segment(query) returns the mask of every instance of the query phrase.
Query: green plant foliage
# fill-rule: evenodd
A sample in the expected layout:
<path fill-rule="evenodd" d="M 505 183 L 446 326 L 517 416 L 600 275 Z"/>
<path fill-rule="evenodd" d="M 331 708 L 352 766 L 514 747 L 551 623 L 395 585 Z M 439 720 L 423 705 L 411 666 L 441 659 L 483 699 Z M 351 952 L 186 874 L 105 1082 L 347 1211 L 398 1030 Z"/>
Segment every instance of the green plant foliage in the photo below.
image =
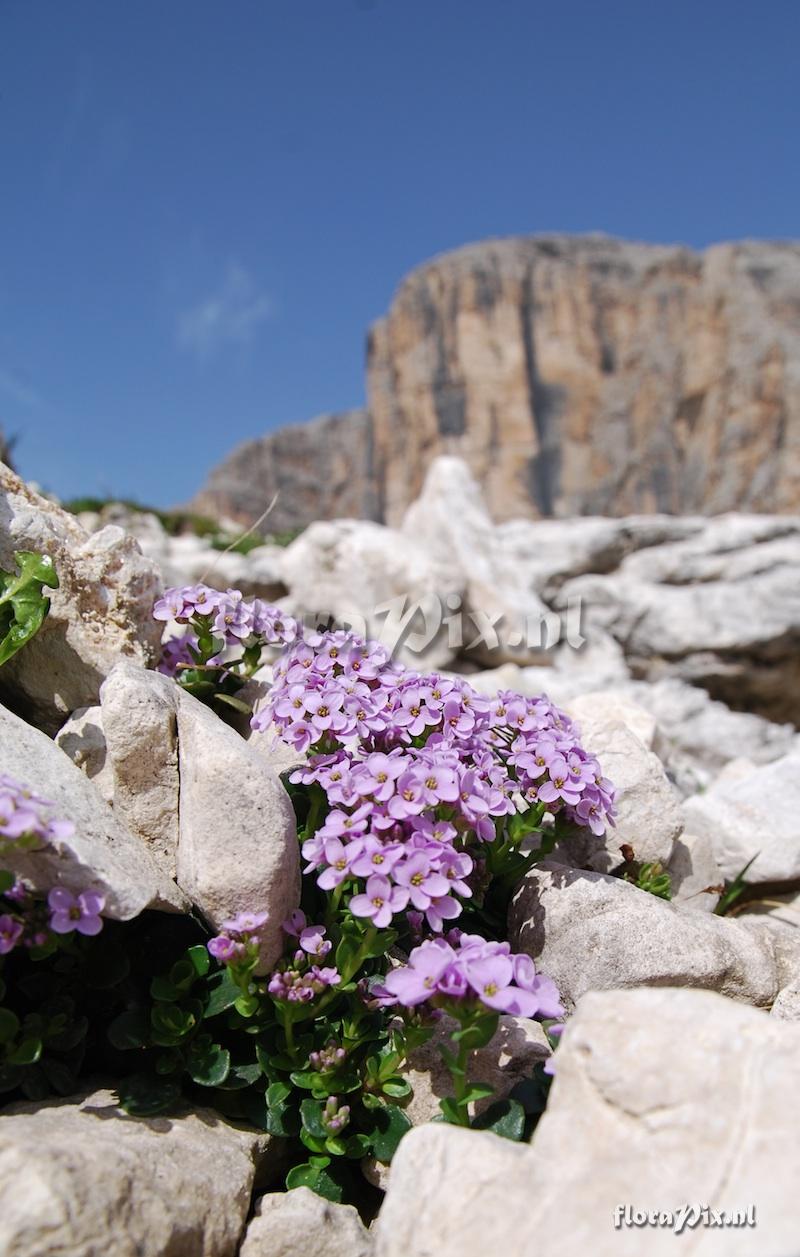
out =
<path fill-rule="evenodd" d="M 634 884 L 640 889 L 657 897 L 670 901 L 672 897 L 672 891 L 670 874 L 665 870 L 659 862 L 641 863 L 635 876 L 627 871 L 624 875 L 624 879 Z"/>
<path fill-rule="evenodd" d="M 730 914 L 746 893 L 749 884 L 746 880 L 746 874 L 760 854 L 758 851 L 747 863 L 730 883 L 726 883 L 724 889 L 714 910 L 715 914 L 723 916 Z"/>
<path fill-rule="evenodd" d="M 58 580 L 52 561 L 48 556 L 26 551 L 16 551 L 14 557 L 17 571 L 9 573 L 0 571 L 0 665 L 4 664 L 20 650 L 39 630 L 50 609 L 49 599 L 43 590 L 58 588 Z"/>

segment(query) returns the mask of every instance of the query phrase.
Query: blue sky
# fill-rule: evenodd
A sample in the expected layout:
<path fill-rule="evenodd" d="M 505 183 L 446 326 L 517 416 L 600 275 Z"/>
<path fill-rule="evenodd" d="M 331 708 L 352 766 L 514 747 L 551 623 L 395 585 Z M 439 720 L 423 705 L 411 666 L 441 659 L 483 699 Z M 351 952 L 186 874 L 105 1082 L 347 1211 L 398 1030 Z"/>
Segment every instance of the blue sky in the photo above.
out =
<path fill-rule="evenodd" d="M 669 0 L 253 0 L 0 0 L 0 224 L 0 425 L 17 434 L 20 469 L 61 495 L 112 493 L 164 505 L 186 500 L 234 443 L 293 421 L 363 403 L 365 334 L 408 269 L 436 253 L 488 236 L 549 231 L 602 231 L 636 239 L 704 245 L 733 237 L 797 237 L 800 7 L 796 0 Z"/>

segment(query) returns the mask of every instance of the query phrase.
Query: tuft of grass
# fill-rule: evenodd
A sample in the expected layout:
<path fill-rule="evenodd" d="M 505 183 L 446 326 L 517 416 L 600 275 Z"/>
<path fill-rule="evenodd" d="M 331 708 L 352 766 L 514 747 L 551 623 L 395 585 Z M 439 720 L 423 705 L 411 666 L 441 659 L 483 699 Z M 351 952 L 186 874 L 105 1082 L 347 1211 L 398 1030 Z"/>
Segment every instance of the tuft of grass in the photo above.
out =
<path fill-rule="evenodd" d="M 730 883 L 726 883 L 717 905 L 714 910 L 715 914 L 724 916 L 732 912 L 747 889 L 749 885 L 745 879 L 746 874 L 761 852 L 757 852 L 747 863 Z"/>

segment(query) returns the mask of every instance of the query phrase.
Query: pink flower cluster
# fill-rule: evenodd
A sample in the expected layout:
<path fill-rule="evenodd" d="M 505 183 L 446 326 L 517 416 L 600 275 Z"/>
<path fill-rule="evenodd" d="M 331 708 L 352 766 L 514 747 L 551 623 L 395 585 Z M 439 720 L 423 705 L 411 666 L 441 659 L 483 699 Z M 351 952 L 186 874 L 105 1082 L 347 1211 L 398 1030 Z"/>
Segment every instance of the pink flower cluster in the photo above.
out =
<path fill-rule="evenodd" d="M 168 588 L 154 605 L 153 616 L 158 621 L 174 621 L 187 624 L 199 618 L 208 624 L 215 636 L 223 639 L 228 646 L 243 645 L 255 638 L 271 645 L 285 645 L 298 637 L 300 630 L 296 621 L 285 615 L 277 608 L 257 598 L 251 601 L 246 600 L 239 590 L 216 591 L 203 583 L 192 586 Z M 190 639 L 185 635 L 182 641 L 186 644 Z"/>
<path fill-rule="evenodd" d="M 38 846 L 69 837 L 74 833 L 74 826 L 71 822 L 52 818 L 50 812 L 54 805 L 34 792 L 30 787 L 5 774 L 0 774 L 0 837 L 9 845 L 24 840 L 26 846 Z"/>
<path fill-rule="evenodd" d="M 454 929 L 447 939 L 439 938 L 426 941 L 412 951 L 407 964 L 391 970 L 385 979 L 384 990 L 377 993 L 384 1005 L 398 1004 L 410 1008 L 431 1001 L 445 1005 L 449 1002 L 478 1001 L 493 1011 L 518 1016 L 548 1018 L 561 1017 L 564 1012 L 554 982 L 537 973 L 530 957 L 523 954 L 512 954 L 508 943 L 488 942 L 479 936 L 462 934 Z"/>
<path fill-rule="evenodd" d="M 439 804 L 453 804 L 481 838 L 494 838 L 493 818 L 516 810 L 510 796 L 518 792 L 527 804 L 539 803 L 600 835 L 613 817 L 613 786 L 603 777 L 598 761 L 580 746 L 578 730 L 570 719 L 544 696 L 533 699 L 502 690 L 493 700 L 477 694 L 463 678 L 416 674 L 395 663 L 383 647 L 340 631 L 314 634 L 290 647 L 275 666 L 273 689 L 251 723 L 260 731 L 274 725 L 281 737 L 300 751 L 328 752 L 351 751 L 343 779 L 336 778 L 336 793 L 348 807 L 359 793 L 353 780 L 353 758 L 362 759 L 376 750 L 424 749 L 437 784 L 426 792 L 424 771 L 412 782 L 403 772 L 409 765 L 400 760 L 397 773 L 365 790 L 370 774 L 360 776 L 361 792 L 399 821 Z"/>
<path fill-rule="evenodd" d="M 595 759 L 581 747 L 573 722 L 546 698 L 528 699 L 506 691 L 491 700 L 478 694 L 461 678 L 417 674 L 396 665 L 380 645 L 369 644 L 342 631 L 315 634 L 292 645 L 275 667 L 275 681 L 266 702 L 253 718 L 253 727 L 262 730 L 272 726 L 298 750 L 313 752 L 308 766 L 294 772 L 293 782 L 322 787 L 329 807 L 324 822 L 303 845 L 307 873 L 316 873 L 319 888 L 330 892 L 346 883 L 350 911 L 383 929 L 405 912 L 423 913 L 429 929 L 438 933 L 461 913 L 461 900 L 471 897 L 476 861 L 467 848 L 496 839 L 500 820 L 531 804 L 601 833 L 613 816 L 613 790 Z"/>
<path fill-rule="evenodd" d="M 99 934 L 103 925 L 101 914 L 105 906 L 105 897 L 90 889 L 76 894 L 63 887 L 55 887 L 48 893 L 46 905 L 35 899 L 23 883 L 17 882 L 3 897 L 13 909 L 0 914 L 0 956 L 8 954 L 21 944 L 28 948 L 46 945 L 54 934 L 63 936 L 74 932 L 88 937 Z"/>
<path fill-rule="evenodd" d="M 326 937 L 326 931 L 321 925 L 306 926 L 305 915 L 297 909 L 283 926 L 288 936 L 297 938 L 298 946 L 293 957 L 286 968 L 277 970 L 271 975 L 267 989 L 274 999 L 291 1003 L 309 1003 L 327 988 L 339 984 L 340 976 L 336 968 L 322 966 L 316 962 L 324 959 L 332 949 L 332 944 Z"/>
<path fill-rule="evenodd" d="M 256 957 L 261 931 L 268 918 L 268 913 L 264 911 L 259 913 L 245 912 L 239 913 L 236 917 L 223 922 L 218 935 L 209 940 L 207 947 L 210 954 L 221 963 L 236 965 Z"/>
<path fill-rule="evenodd" d="M 76 931 L 84 935 L 96 935 L 102 928 L 101 914 L 105 905 L 105 897 L 89 889 L 75 894 L 63 887 L 55 887 L 47 894 L 47 907 L 34 897 L 26 884 L 18 880 L 2 896 L 8 909 L 0 914 L 0 955 L 7 955 L 20 944 L 30 947 L 46 945 L 53 933 L 63 935 Z M 75 832 L 72 822 L 55 818 L 50 814 L 54 804 L 39 795 L 25 784 L 3 773 L 0 777 L 0 836 L 7 847 L 38 848 L 71 836 Z"/>

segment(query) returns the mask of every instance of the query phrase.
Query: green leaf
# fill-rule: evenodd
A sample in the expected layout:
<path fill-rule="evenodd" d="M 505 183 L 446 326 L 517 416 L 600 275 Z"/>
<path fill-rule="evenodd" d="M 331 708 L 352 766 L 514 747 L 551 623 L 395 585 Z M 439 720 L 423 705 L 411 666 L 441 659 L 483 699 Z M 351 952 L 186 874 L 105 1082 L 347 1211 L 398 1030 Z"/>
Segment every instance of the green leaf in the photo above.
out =
<path fill-rule="evenodd" d="M 189 1001 L 183 1005 L 160 1003 L 155 1004 L 151 1010 L 152 1042 L 160 1046 L 175 1046 L 192 1033 L 202 1017 L 202 1008 L 198 1001 Z"/>
<path fill-rule="evenodd" d="M 371 1140 L 372 1149 L 375 1156 L 379 1161 L 389 1164 L 401 1139 L 411 1129 L 412 1124 L 406 1113 L 395 1105 L 385 1106 L 375 1110 L 376 1118 L 376 1123 Z"/>
<path fill-rule="evenodd" d="M 494 1094 L 494 1088 L 487 1084 L 474 1083 L 470 1086 L 462 1098 L 462 1103 L 468 1104 L 472 1104 L 489 1097 Z"/>
<path fill-rule="evenodd" d="M 522 812 L 513 813 L 508 823 L 507 831 L 510 838 L 515 845 L 528 835 L 537 831 L 541 823 L 544 808 L 539 804 L 534 804 Z"/>
<path fill-rule="evenodd" d="M 3 894 L 10 889 L 14 884 L 16 879 L 14 874 L 5 869 L 0 869 L 0 894 Z"/>
<path fill-rule="evenodd" d="M 182 1072 L 183 1066 L 183 1055 L 178 1049 L 168 1049 L 159 1054 L 155 1061 L 155 1071 L 160 1076 L 165 1076 Z"/>
<path fill-rule="evenodd" d="M 295 1071 L 290 1074 L 290 1080 L 294 1086 L 302 1089 L 311 1090 L 319 1083 L 319 1076 L 316 1072 L 308 1070 L 302 1071 Z"/>
<path fill-rule="evenodd" d="M 74 1093 L 77 1087 L 77 1072 L 64 1062 L 52 1057 L 43 1056 L 40 1062 L 40 1066 L 53 1091 L 62 1096 L 67 1096 Z"/>
<path fill-rule="evenodd" d="M 499 1014 L 490 1014 L 488 1015 L 481 1015 L 459 1030 L 454 1032 L 451 1037 L 453 1041 L 457 1042 L 471 1050 L 479 1049 L 488 1045 L 496 1033 L 499 1021 Z"/>
<path fill-rule="evenodd" d="M 269 1086 L 266 1093 L 267 1101 L 271 1106 L 278 1106 L 284 1104 L 292 1094 L 292 1088 L 282 1081 L 277 1081 Z"/>
<path fill-rule="evenodd" d="M 181 992 L 176 988 L 168 977 L 159 976 L 152 979 L 150 986 L 150 995 L 154 1000 L 169 1003 L 178 1001 L 181 997 Z"/>
<path fill-rule="evenodd" d="M 230 1068 L 230 1052 L 213 1041 L 210 1035 L 200 1035 L 192 1043 L 187 1056 L 187 1068 L 193 1080 L 200 1085 L 210 1087 L 221 1086 L 227 1078 Z"/>
<path fill-rule="evenodd" d="M 245 1064 L 231 1065 L 230 1071 L 224 1083 L 219 1085 L 224 1091 L 238 1091 L 251 1087 L 261 1079 L 262 1075 L 260 1064 L 254 1063 L 252 1064 Z"/>
<path fill-rule="evenodd" d="M 309 1188 L 313 1191 L 316 1187 L 320 1174 L 320 1170 L 316 1167 L 307 1162 L 292 1168 L 287 1175 L 286 1180 L 286 1187 L 290 1190 L 294 1188 L 304 1186 Z"/>
<path fill-rule="evenodd" d="M 150 1035 L 150 1021 L 143 1010 L 129 1010 L 122 1013 L 112 1021 L 107 1030 L 107 1037 L 112 1046 L 120 1050 L 129 1050 L 141 1048 L 148 1044 Z"/>
<path fill-rule="evenodd" d="M 61 1052 L 68 1051 L 76 1047 L 85 1038 L 89 1028 L 89 1021 L 84 1015 L 69 1019 L 65 1018 L 65 1023 L 62 1030 L 55 1030 L 48 1028 L 47 1037 L 48 1047 Z"/>
<path fill-rule="evenodd" d="M 7 1062 L 12 1065 L 27 1066 L 34 1064 L 40 1059 L 42 1052 L 42 1041 L 39 1037 L 24 1038 L 7 1056 Z"/>
<path fill-rule="evenodd" d="M 731 883 L 727 885 L 713 912 L 718 915 L 727 915 L 745 891 L 748 884 L 745 879 L 746 874 L 762 852 L 758 851 L 739 872 Z"/>
<path fill-rule="evenodd" d="M 299 1139 L 310 1152 L 320 1154 L 326 1152 L 326 1139 L 311 1135 L 308 1131 L 301 1127 Z"/>
<path fill-rule="evenodd" d="M 302 1186 L 308 1187 L 323 1198 L 339 1203 L 343 1199 L 344 1190 L 342 1184 L 337 1182 L 324 1165 L 313 1163 L 323 1161 L 329 1162 L 329 1158 L 312 1158 L 309 1162 L 295 1167 L 289 1171 L 286 1180 L 287 1189 Z"/>
<path fill-rule="evenodd" d="M 461 1111 L 458 1104 L 453 1098 L 448 1097 L 444 1097 L 439 1099 L 439 1105 L 444 1120 L 452 1124 L 461 1125 Z"/>
<path fill-rule="evenodd" d="M 266 1106 L 264 1126 L 269 1133 L 285 1137 L 295 1137 L 299 1134 L 301 1125 L 300 1116 L 297 1106 L 292 1101 L 292 1090 L 282 1082 L 276 1082 L 269 1087 L 264 1098 Z"/>
<path fill-rule="evenodd" d="M 525 1128 L 525 1111 L 521 1103 L 516 1100 L 508 1098 L 497 1102 L 488 1107 L 486 1111 L 472 1121 L 471 1125 L 474 1129 L 490 1131 L 499 1136 L 518 1142 L 523 1140 Z"/>
<path fill-rule="evenodd" d="M 239 1014 L 244 1018 L 249 1018 L 253 1016 L 258 1012 L 260 1004 L 259 996 L 253 994 L 240 994 L 234 1002 L 234 1007 Z"/>
<path fill-rule="evenodd" d="M 187 955 L 176 962 L 170 971 L 169 979 L 174 988 L 182 994 L 188 993 L 198 976 L 196 965 L 191 957 Z"/>
<path fill-rule="evenodd" d="M 180 1096 L 179 1085 L 169 1079 L 148 1074 L 138 1073 L 124 1080 L 117 1088 L 120 1104 L 125 1111 L 133 1116 L 146 1117 L 165 1112 L 174 1107 Z"/>
<path fill-rule="evenodd" d="M 19 1030 L 20 1026 L 19 1019 L 12 1010 L 5 1008 L 0 1008 L 0 1043 L 6 1043 L 15 1037 Z"/>
<path fill-rule="evenodd" d="M 217 692 L 214 697 L 216 702 L 229 706 L 238 712 L 247 715 L 252 715 L 252 707 L 245 701 L 228 694 Z"/>
<path fill-rule="evenodd" d="M 345 1144 L 345 1155 L 349 1158 L 356 1159 L 360 1159 L 369 1153 L 371 1146 L 371 1136 L 361 1133 L 357 1133 L 347 1137 Z"/>
<path fill-rule="evenodd" d="M 349 974 L 358 954 L 361 941 L 361 936 L 348 933 L 343 935 L 337 947 L 335 955 L 335 966 L 340 974 L 344 973 Z"/>
<path fill-rule="evenodd" d="M 411 1085 L 404 1079 L 399 1076 L 395 1076 L 386 1081 L 382 1086 L 383 1093 L 393 1098 L 404 1098 L 410 1095 L 412 1091 Z"/>
<path fill-rule="evenodd" d="M 19 574 L 0 572 L 0 666 L 6 662 L 32 638 L 41 626 L 50 608 L 49 598 L 44 595 L 44 588 L 58 588 L 58 581 L 51 558 L 32 552 L 18 551 L 14 556 Z"/>
<path fill-rule="evenodd" d="M 188 959 L 192 965 L 197 976 L 202 977 L 206 976 L 210 967 L 210 955 L 206 947 L 201 944 L 190 947 L 186 953 Z"/>
<path fill-rule="evenodd" d="M 309 1134 L 318 1139 L 326 1139 L 329 1133 L 323 1123 L 323 1112 L 322 1105 L 316 1100 L 312 1098 L 305 1098 L 300 1105 L 300 1110 L 303 1127 Z"/>
<path fill-rule="evenodd" d="M 241 990 L 233 980 L 227 968 L 216 985 L 212 987 L 206 999 L 204 1018 L 208 1019 L 219 1015 L 233 1006 L 241 994 Z"/>
<path fill-rule="evenodd" d="M 49 1094 L 49 1089 L 46 1077 L 36 1064 L 25 1068 L 20 1085 L 22 1092 L 26 1099 L 38 1102 L 45 1099 Z"/>
<path fill-rule="evenodd" d="M 519 1102 L 528 1116 L 540 1115 L 545 1110 L 551 1081 L 550 1076 L 544 1074 L 542 1067 L 538 1066 L 530 1078 L 523 1079 L 514 1086 L 509 1094 L 509 1098 Z"/>

